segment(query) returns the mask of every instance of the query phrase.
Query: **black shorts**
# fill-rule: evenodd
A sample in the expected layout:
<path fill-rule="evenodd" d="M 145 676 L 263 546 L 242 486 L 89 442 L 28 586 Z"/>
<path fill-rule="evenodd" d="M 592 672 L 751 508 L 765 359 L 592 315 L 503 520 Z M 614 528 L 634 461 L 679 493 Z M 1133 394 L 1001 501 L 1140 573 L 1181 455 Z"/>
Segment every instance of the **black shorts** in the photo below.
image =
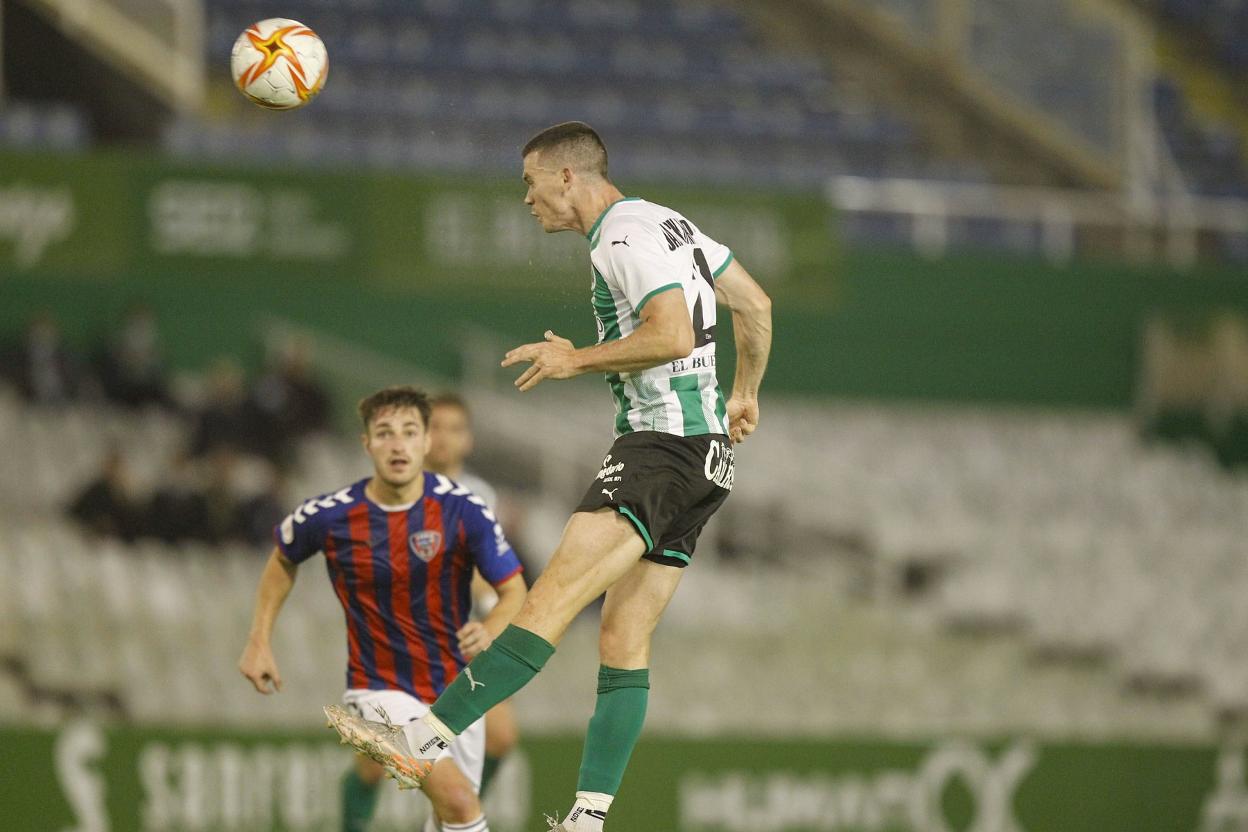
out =
<path fill-rule="evenodd" d="M 577 512 L 589 512 L 608 507 L 618 511 L 633 523 L 647 547 L 646 560 L 682 568 L 689 564 L 700 532 L 730 493 L 735 472 L 733 451 L 727 436 L 717 434 L 683 437 L 661 432 L 645 431 L 623 435 L 614 443 L 596 478 L 577 507 Z"/>

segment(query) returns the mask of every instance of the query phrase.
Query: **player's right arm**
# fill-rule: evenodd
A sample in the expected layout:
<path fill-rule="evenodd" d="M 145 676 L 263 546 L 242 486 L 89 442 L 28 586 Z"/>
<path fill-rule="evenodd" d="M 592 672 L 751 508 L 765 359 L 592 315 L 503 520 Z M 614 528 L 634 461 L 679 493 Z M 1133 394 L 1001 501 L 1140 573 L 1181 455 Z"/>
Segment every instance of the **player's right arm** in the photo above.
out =
<path fill-rule="evenodd" d="M 772 337 L 771 299 L 735 258 L 715 281 L 715 289 L 718 300 L 728 306 L 732 315 L 737 357 L 735 377 L 727 408 L 730 438 L 734 443 L 744 441 L 757 427 L 759 419 L 758 395 L 770 352 Z"/>
<path fill-rule="evenodd" d="M 240 672 L 263 694 L 281 690 L 282 682 L 271 647 L 271 635 L 279 612 L 294 585 L 298 566 L 283 555 L 280 549 L 275 546 L 267 562 L 259 583 L 251 628 L 246 645 L 239 663 Z"/>

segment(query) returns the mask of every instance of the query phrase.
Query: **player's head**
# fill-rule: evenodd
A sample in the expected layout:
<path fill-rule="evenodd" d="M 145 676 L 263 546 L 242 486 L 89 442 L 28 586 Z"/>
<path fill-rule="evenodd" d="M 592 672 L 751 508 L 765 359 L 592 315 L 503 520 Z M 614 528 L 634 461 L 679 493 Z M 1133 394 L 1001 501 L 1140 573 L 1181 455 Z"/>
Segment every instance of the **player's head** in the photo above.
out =
<path fill-rule="evenodd" d="M 373 461 L 377 478 L 392 488 L 402 488 L 421 476 L 424 458 L 429 446 L 428 426 L 430 415 L 430 404 L 426 393 L 410 386 L 393 386 L 382 389 L 359 402 L 358 410 L 364 429 L 362 440 L 365 449 Z"/>
<path fill-rule="evenodd" d="M 425 464 L 429 470 L 453 476 L 457 476 L 465 461 L 472 453 L 474 442 L 470 411 L 465 401 L 457 394 L 446 392 L 433 397 L 430 402 L 431 410 L 428 427 L 430 442 Z"/>
<path fill-rule="evenodd" d="M 589 189 L 609 181 L 607 151 L 600 137 L 592 127 L 582 122 L 567 122 L 547 128 L 530 139 L 523 149 L 523 177 L 527 187 L 525 202 L 548 233 L 574 228 L 577 217 L 573 207 L 575 201 Z"/>

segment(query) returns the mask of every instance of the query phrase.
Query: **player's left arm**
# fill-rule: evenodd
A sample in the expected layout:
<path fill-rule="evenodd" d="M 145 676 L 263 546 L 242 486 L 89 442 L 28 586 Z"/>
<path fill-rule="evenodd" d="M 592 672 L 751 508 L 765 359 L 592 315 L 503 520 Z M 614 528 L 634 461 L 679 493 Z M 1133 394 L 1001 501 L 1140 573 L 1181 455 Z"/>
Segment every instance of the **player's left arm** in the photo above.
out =
<path fill-rule="evenodd" d="M 772 322 L 771 301 L 768 295 L 740 264 L 735 258 L 715 281 L 717 299 L 729 307 L 732 315 L 737 358 L 733 387 L 727 405 L 730 439 L 734 442 L 742 442 L 757 429 L 759 419 L 758 394 L 768 361 L 772 339 Z"/>
<path fill-rule="evenodd" d="M 522 391 L 528 391 L 545 379 L 566 379 L 588 372 L 637 372 L 688 356 L 694 348 L 694 333 L 683 291 L 678 285 L 650 297 L 642 309 L 638 327 L 628 337 L 578 349 L 568 340 L 547 330 L 544 342 L 525 345 L 509 351 L 502 362 L 504 368 L 527 360 L 531 365 L 514 383 Z"/>

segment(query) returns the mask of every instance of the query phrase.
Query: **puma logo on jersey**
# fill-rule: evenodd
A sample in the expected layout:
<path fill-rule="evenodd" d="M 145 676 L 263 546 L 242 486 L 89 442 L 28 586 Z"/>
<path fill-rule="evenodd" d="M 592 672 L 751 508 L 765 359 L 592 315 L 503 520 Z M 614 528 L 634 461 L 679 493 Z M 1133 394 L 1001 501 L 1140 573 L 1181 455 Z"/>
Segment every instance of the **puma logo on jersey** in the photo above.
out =
<path fill-rule="evenodd" d="M 602 489 L 602 493 L 606 495 L 610 499 L 614 499 L 614 493 L 620 489 L 619 488 L 611 489 L 609 492 L 606 488 Z"/>
<path fill-rule="evenodd" d="M 613 247 L 617 245 L 621 245 L 621 244 L 626 246 L 631 247 L 628 242 L 628 235 L 626 235 L 624 239 L 620 241 L 612 241 L 611 246 Z"/>
<path fill-rule="evenodd" d="M 464 667 L 464 673 L 470 684 L 470 693 L 474 691 L 478 687 L 485 687 L 484 683 L 477 682 L 474 678 L 470 667 Z"/>

